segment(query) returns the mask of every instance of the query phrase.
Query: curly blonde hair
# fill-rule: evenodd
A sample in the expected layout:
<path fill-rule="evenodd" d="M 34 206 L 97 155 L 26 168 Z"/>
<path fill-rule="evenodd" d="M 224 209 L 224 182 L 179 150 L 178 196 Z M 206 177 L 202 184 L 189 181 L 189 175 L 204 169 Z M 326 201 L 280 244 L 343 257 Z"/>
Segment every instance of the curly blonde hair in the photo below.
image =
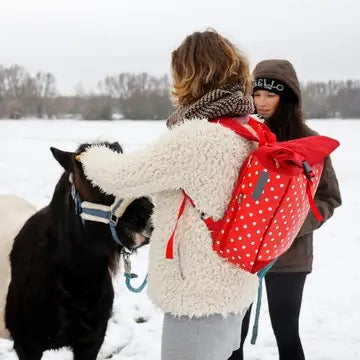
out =
<path fill-rule="evenodd" d="M 225 85 L 238 84 L 242 84 L 245 95 L 251 95 L 252 87 L 252 79 L 247 58 L 239 49 L 228 40 L 212 29 L 202 32 L 196 32 L 186 37 L 182 44 L 178 48 L 172 52 L 171 64 L 171 68 L 173 80 L 173 87 L 171 94 L 173 98 L 178 105 L 188 105 L 193 103 L 208 92 Z"/>

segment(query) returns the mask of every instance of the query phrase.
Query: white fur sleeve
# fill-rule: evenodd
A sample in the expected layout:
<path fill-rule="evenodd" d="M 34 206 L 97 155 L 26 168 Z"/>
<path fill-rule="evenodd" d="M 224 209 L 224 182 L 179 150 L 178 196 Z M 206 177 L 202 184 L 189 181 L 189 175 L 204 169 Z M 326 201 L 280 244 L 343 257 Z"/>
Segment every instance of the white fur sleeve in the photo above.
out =
<path fill-rule="evenodd" d="M 113 194 L 121 198 L 130 197 L 137 197 L 149 195 L 166 190 L 179 189 L 182 185 L 181 180 L 189 169 L 189 160 L 186 156 L 191 156 L 192 152 L 191 145 L 191 137 L 187 136 L 177 136 L 171 131 L 161 138 L 160 140 L 143 150 L 127 154 L 119 154 L 104 146 L 93 146 L 85 151 L 81 156 L 81 160 L 86 176 L 90 179 L 92 183 L 98 186 L 104 191 L 109 194 Z"/>

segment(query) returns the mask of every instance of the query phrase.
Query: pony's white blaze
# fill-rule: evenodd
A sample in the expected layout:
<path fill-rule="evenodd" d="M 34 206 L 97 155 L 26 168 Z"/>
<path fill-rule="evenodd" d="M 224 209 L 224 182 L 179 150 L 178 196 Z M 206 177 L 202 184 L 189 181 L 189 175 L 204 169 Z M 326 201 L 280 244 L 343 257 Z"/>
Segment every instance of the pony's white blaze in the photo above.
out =
<path fill-rule="evenodd" d="M 134 237 L 134 241 L 136 245 L 136 246 L 140 246 L 141 245 L 145 242 L 147 238 L 143 235 L 139 233 L 135 233 Z"/>
<path fill-rule="evenodd" d="M 36 209 L 34 206 L 25 200 L 16 196 L 8 195 L 0 195 L 0 338 L 9 338 L 9 335 L 5 327 L 4 316 L 4 312 L 5 308 L 7 291 L 10 280 L 10 271 L 9 254 L 11 250 L 14 238 L 25 222 L 31 215 L 35 213 Z"/>

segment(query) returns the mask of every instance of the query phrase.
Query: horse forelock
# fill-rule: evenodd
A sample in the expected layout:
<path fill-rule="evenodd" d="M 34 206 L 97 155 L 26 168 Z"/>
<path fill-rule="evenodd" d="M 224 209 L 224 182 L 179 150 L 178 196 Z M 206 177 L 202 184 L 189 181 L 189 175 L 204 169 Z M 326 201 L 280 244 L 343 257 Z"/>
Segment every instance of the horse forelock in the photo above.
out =
<path fill-rule="evenodd" d="M 80 154 L 88 149 L 88 148 L 98 146 L 105 146 L 112 150 L 116 152 L 121 153 L 123 152 L 123 150 L 119 143 L 116 142 L 112 143 L 105 141 L 104 142 L 86 143 L 80 145 L 76 151 L 77 154 Z"/>

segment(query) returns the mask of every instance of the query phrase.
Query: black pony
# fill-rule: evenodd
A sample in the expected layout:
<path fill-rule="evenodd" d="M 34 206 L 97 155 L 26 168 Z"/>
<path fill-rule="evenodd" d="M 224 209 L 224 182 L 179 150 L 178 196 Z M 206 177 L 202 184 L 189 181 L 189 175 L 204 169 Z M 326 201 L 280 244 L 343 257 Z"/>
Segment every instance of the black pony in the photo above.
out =
<path fill-rule="evenodd" d="M 112 217 L 112 223 L 115 231 L 111 231 L 109 224 L 85 220 L 81 216 L 81 204 L 89 203 L 110 206 L 114 203 L 114 197 L 106 195 L 94 186 L 85 178 L 81 164 L 74 158 L 91 144 L 82 144 L 76 153 L 66 152 L 51 148 L 52 154 L 65 170 L 56 187 L 50 204 L 38 212 L 27 221 L 15 239 L 10 256 L 11 266 L 11 281 L 8 292 L 5 316 L 6 325 L 14 341 L 14 347 L 20 360 L 40 360 L 44 350 L 68 346 L 72 348 L 75 360 L 92 360 L 96 358 L 103 341 L 112 308 L 114 294 L 112 285 L 111 272 L 115 270 L 121 252 L 139 245 L 139 240 L 146 242 L 149 237 L 149 226 L 153 205 L 147 198 L 139 198 L 130 203 L 119 219 Z M 102 143 L 115 151 L 123 152 L 119 144 Z"/>

